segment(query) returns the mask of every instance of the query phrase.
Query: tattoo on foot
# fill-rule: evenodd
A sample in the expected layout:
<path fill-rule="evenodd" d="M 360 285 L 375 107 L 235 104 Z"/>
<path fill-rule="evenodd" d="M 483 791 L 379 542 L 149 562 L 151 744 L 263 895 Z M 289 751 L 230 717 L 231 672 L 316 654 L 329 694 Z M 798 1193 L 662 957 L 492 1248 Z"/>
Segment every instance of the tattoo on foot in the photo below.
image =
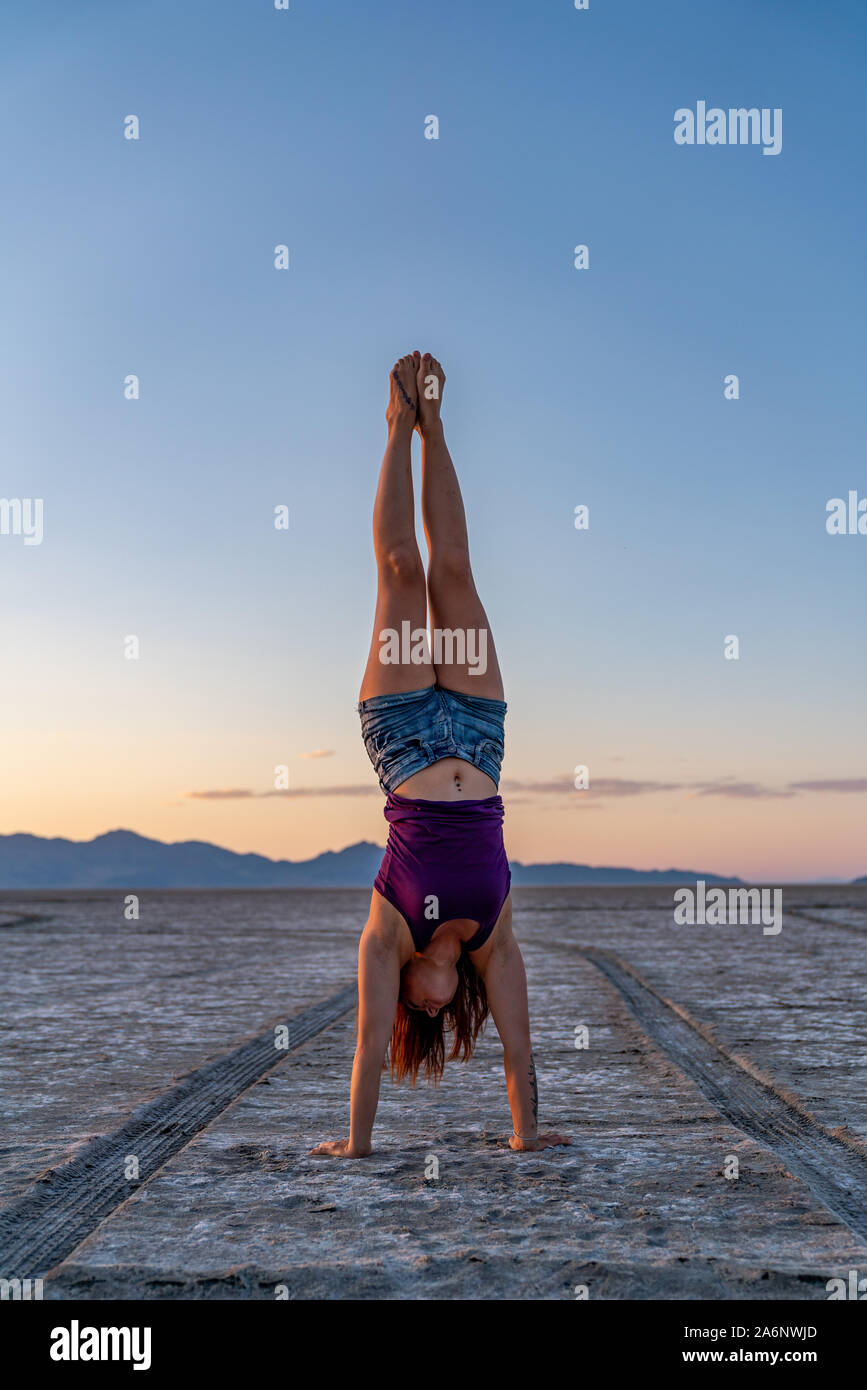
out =
<path fill-rule="evenodd" d="M 415 410 L 417 409 L 416 405 L 408 395 L 400 381 L 396 369 L 392 374 L 400 392 L 404 402 L 409 408 Z"/>
<path fill-rule="evenodd" d="M 535 1066 L 533 1057 L 531 1053 L 529 1068 L 529 1076 L 532 1098 L 534 1122 L 537 1122 L 538 1114 L 538 1090 Z"/>

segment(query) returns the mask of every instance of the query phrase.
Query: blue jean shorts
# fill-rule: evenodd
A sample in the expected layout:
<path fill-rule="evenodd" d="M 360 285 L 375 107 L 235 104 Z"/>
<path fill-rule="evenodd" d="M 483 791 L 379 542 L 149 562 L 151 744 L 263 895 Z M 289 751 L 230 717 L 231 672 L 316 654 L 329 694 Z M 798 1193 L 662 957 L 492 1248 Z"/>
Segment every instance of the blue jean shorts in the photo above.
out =
<path fill-rule="evenodd" d="M 374 696 L 358 704 L 364 743 L 383 790 L 388 794 L 411 776 L 444 758 L 457 757 L 476 766 L 498 785 L 504 749 L 504 719 L 507 708 L 505 701 L 458 693 L 434 684 L 419 690 Z"/>

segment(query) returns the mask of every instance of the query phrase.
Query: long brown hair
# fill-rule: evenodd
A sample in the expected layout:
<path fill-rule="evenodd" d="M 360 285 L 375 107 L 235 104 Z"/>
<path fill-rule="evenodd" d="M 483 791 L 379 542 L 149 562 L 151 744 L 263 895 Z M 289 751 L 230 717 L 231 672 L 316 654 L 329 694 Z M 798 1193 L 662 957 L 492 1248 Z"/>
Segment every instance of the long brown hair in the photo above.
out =
<path fill-rule="evenodd" d="M 433 1017 L 423 1011 L 409 1009 L 402 1001 L 398 1002 L 389 1051 L 392 1078 L 398 1082 L 409 1076 L 411 1085 L 416 1085 L 419 1070 L 423 1071 L 428 1081 L 436 1085 L 442 1075 L 446 1058 L 446 1031 L 454 1035 L 447 1060 L 459 1059 L 465 1061 L 471 1057 L 477 1036 L 483 1028 L 490 1011 L 484 982 L 463 950 L 457 962 L 458 986 L 453 999 Z"/>

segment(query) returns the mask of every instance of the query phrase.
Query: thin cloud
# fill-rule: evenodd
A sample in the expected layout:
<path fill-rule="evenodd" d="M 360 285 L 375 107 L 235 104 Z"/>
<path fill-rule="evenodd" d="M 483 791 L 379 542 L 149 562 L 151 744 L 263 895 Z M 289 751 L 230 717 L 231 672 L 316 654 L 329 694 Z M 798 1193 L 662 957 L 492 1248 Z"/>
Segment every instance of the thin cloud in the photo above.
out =
<path fill-rule="evenodd" d="M 598 778 L 594 780 L 591 774 L 590 786 L 589 790 L 601 796 L 610 796 L 625 797 L 668 792 L 682 790 L 682 784 L 650 780 L 633 780 L 617 778 Z"/>
<path fill-rule="evenodd" d="M 693 792 L 694 797 L 711 797 L 716 796 L 737 799 L 773 799 L 790 798 L 796 795 L 796 791 L 785 789 L 775 789 L 753 782 L 739 782 L 721 781 L 702 784 L 697 784 Z"/>
<path fill-rule="evenodd" d="M 286 789 L 276 789 L 258 792 L 247 788 L 194 790 L 184 794 L 187 799 L 208 800 L 232 800 L 285 798 L 292 799 L 336 796 L 347 797 L 360 797 L 381 794 L 377 783 L 352 785 L 316 787 L 293 787 Z"/>
<path fill-rule="evenodd" d="M 192 799 L 215 800 L 231 800 L 252 798 L 256 795 L 253 791 L 246 789 L 239 789 L 216 789 L 186 792 L 185 797 Z"/>
<path fill-rule="evenodd" d="M 337 786 L 288 788 L 281 790 L 273 790 L 257 794 L 263 798 L 308 798 L 338 796 L 343 797 L 362 797 L 375 795 L 383 796 L 377 782 L 371 783 Z"/>
<path fill-rule="evenodd" d="M 867 778 L 821 779 L 790 783 L 785 788 L 775 788 L 756 782 L 725 779 L 701 783 L 685 783 L 614 778 L 590 778 L 590 787 L 580 791 L 574 787 L 574 775 L 570 773 L 548 780 L 504 778 L 501 784 L 502 792 L 510 796 L 513 804 L 526 804 L 545 796 L 566 796 L 585 805 L 592 801 L 678 792 L 686 793 L 688 799 L 718 797 L 739 800 L 788 799 L 807 792 L 867 793 Z M 186 799 L 204 800 L 289 799 L 309 799 L 333 797 L 362 798 L 382 795 L 376 782 L 318 787 L 294 787 L 261 791 L 243 788 L 193 790 L 184 794 Z M 331 756 L 327 749 L 303 755 L 309 757 Z"/>
<path fill-rule="evenodd" d="M 316 749 L 311 751 L 302 753 L 298 756 L 305 759 L 315 759 L 326 758 L 334 755 L 335 750 L 331 749 Z"/>
<path fill-rule="evenodd" d="M 592 797 L 625 797 L 662 792 L 682 790 L 683 784 L 647 780 L 639 781 L 616 778 L 593 778 L 591 772 L 589 788 L 578 792 L 574 785 L 574 774 L 570 773 L 559 779 L 545 780 L 531 780 L 503 779 L 502 786 L 504 790 L 540 794 L 572 794 L 586 800 Z"/>
<path fill-rule="evenodd" d="M 867 778 L 843 778 L 839 779 L 816 780 L 788 783 L 789 787 L 797 791 L 840 792 L 848 793 L 852 792 L 859 793 L 867 792 Z"/>

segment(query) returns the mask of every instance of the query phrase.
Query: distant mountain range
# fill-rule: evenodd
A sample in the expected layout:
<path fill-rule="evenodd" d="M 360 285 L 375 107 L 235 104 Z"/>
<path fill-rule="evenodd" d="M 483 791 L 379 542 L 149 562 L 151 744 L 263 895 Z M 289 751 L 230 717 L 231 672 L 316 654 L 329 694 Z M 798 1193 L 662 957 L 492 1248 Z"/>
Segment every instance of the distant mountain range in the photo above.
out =
<path fill-rule="evenodd" d="M 203 841 L 165 843 L 125 830 L 116 830 L 83 842 L 21 834 L 0 836 L 0 889 L 175 888 L 369 887 L 375 878 L 384 849 L 365 840 L 337 852 L 329 851 L 304 861 L 274 860 L 255 854 L 240 854 Z M 721 877 L 710 873 L 676 869 L 648 871 L 567 863 L 529 864 L 511 861 L 514 885 L 552 886 L 578 884 L 595 885 L 680 884 L 703 879 L 708 883 L 741 883 L 739 879 Z"/>

